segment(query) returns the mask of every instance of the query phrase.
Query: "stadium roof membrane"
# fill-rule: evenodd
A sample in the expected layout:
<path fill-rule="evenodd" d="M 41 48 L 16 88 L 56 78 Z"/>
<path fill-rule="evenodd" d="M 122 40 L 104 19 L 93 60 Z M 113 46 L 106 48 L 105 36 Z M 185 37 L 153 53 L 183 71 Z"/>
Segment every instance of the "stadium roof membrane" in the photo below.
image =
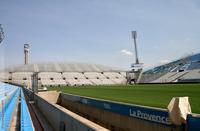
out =
<path fill-rule="evenodd" d="M 123 70 L 118 68 L 106 66 L 94 64 L 81 63 L 71 62 L 48 62 L 44 63 L 32 64 L 24 65 L 14 66 L 6 68 L 0 71 L 13 72 L 110 72 L 115 71 L 120 72 L 125 70 Z"/>

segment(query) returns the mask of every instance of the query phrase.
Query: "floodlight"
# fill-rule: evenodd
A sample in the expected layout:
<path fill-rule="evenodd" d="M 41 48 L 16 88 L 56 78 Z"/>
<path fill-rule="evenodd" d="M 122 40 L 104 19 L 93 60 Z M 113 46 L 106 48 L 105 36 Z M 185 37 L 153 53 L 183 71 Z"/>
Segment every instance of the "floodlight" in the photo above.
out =
<path fill-rule="evenodd" d="M 4 34 L 3 29 L 1 23 L 0 26 L 0 44 L 2 42 L 4 38 Z"/>
<path fill-rule="evenodd" d="M 137 38 L 137 32 L 136 31 L 132 31 L 132 38 L 135 39 Z"/>

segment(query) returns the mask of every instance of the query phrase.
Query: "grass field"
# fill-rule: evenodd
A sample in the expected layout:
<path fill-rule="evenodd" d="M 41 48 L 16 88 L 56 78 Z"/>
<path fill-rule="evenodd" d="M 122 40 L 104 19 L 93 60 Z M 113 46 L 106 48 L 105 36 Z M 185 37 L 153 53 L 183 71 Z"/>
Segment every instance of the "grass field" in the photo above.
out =
<path fill-rule="evenodd" d="M 105 99 L 114 101 L 118 101 L 128 103 L 150 106 L 164 108 L 166 108 L 168 104 L 172 98 L 173 97 L 189 96 L 189 100 L 192 108 L 192 112 L 195 113 L 199 113 L 200 115 L 200 84 L 166 84 L 152 85 L 148 84 L 150 85 L 132 85 L 124 86 L 126 85 L 114 86 L 93 86 L 73 87 L 49 87 L 48 90 L 55 90 L 78 95 L 91 97 Z"/>

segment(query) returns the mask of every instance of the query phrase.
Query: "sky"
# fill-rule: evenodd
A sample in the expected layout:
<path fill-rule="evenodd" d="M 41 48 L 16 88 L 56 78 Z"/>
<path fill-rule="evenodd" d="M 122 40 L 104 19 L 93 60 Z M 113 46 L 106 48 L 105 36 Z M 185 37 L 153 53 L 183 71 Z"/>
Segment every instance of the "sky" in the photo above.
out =
<path fill-rule="evenodd" d="M 0 68 L 15 65 L 23 64 L 23 44 L 30 43 L 30 63 L 35 63 L 55 61 L 77 62 L 90 63 L 119 67 L 123 69 L 130 69 L 130 65 L 135 61 L 133 38 L 131 38 L 131 30 L 137 30 L 137 39 L 139 59 L 146 69 L 157 65 L 169 62 L 190 54 L 200 52 L 200 0 L 112 0 L 45 0 L 19 0 L 15 1 L 11 0 L 0 0 L 0 23 L 3 27 L 5 35 L 3 42 L 0 46 Z"/>

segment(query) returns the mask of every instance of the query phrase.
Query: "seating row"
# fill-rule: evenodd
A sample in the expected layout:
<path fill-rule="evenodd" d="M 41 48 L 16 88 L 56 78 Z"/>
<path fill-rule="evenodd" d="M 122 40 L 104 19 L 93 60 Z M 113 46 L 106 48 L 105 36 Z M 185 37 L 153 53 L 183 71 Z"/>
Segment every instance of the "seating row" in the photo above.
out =
<path fill-rule="evenodd" d="M 178 82 L 182 81 L 183 83 L 184 81 L 191 82 L 200 81 L 200 69 L 195 69 L 197 70 L 189 70 L 181 72 L 170 72 L 153 81 L 150 83 L 167 83 L 174 82 Z"/>
<path fill-rule="evenodd" d="M 65 72 L 61 73 L 55 72 L 42 72 L 38 74 L 38 81 L 40 85 L 45 86 L 58 86 L 67 85 L 71 86 L 82 85 L 104 85 L 121 84 L 125 84 L 126 82 L 126 73 L 124 72 L 119 72 L 121 73 L 115 72 L 101 72 L 103 73 L 95 72 L 86 72 L 82 73 L 78 72 Z M 9 81 L 16 84 L 23 85 L 30 87 L 32 84 L 32 78 L 33 72 L 16 72 L 11 75 L 8 73 L 1 73 L 0 76 L 0 80 L 6 82 L 4 81 Z"/>

